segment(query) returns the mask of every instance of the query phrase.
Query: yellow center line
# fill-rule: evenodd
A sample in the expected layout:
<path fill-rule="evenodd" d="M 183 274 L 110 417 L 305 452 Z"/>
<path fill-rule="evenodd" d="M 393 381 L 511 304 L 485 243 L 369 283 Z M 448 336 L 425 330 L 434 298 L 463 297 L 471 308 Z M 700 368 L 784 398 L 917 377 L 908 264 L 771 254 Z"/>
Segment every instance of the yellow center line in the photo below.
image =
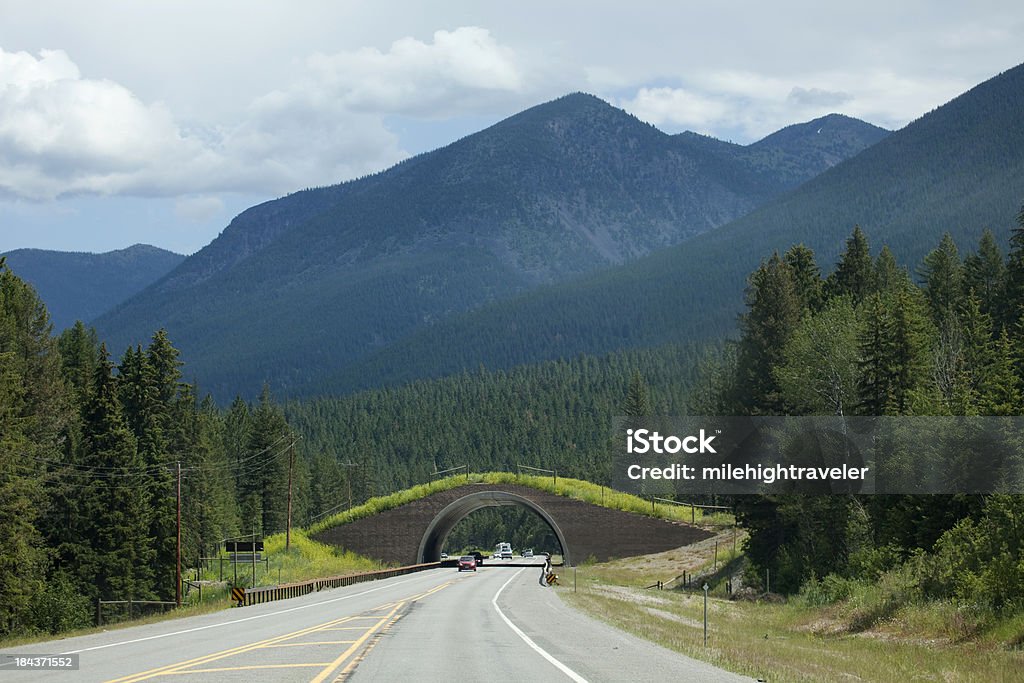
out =
<path fill-rule="evenodd" d="M 169 672 L 202 664 L 257 649 L 266 645 L 285 641 L 315 632 L 320 628 L 350 621 L 352 617 L 346 617 L 322 624 L 261 641 L 225 650 L 145 671 L 109 681 L 106 683 L 132 683 L 154 677 Z"/>
<path fill-rule="evenodd" d="M 312 679 L 311 683 L 321 683 L 364 643 L 372 635 L 381 627 L 390 620 L 393 615 L 405 604 L 403 603 L 398 603 L 389 614 L 379 620 L 374 626 L 370 628 L 356 641 L 337 658 L 323 669 L 317 676 Z"/>
<path fill-rule="evenodd" d="M 200 673 L 212 673 L 247 670 L 268 669 L 301 668 L 306 668 L 326 666 L 328 663 L 287 663 L 285 664 L 250 665 L 230 667 L 199 669 L 192 669 L 185 671 L 174 672 L 162 675 L 188 675 Z"/>
<path fill-rule="evenodd" d="M 316 677 L 310 683 L 321 683 L 366 641 L 369 637 L 382 628 L 390 628 L 402 615 L 396 613 L 401 606 L 400 604 L 391 612 L 391 616 L 383 620 L 375 627 L 369 631 L 358 641 Z M 409 598 L 410 603 L 442 590 L 454 582 L 448 581 L 424 593 Z M 347 674 L 360 662 L 366 651 L 365 649 L 362 654 L 351 659 L 337 675 L 341 676 Z"/>
<path fill-rule="evenodd" d="M 361 631 L 366 627 L 359 626 L 354 626 L 350 627 L 325 627 L 319 630 L 324 631 L 351 631 L 349 630 Z"/>
<path fill-rule="evenodd" d="M 263 646 L 261 649 L 275 648 L 294 647 L 329 645 L 350 644 L 356 641 L 352 640 L 338 640 L 334 641 L 306 641 L 295 643 L 283 643 Z"/>
<path fill-rule="evenodd" d="M 351 659 L 338 674 L 337 679 L 342 679 L 347 680 L 347 677 L 356 666 L 366 657 L 369 652 L 373 648 L 374 644 L 370 644 L 357 656 Z M 402 616 L 402 614 L 397 614 L 382 630 L 382 632 L 388 630 L 393 627 Z"/>
<path fill-rule="evenodd" d="M 357 615 L 340 618 L 261 641 L 232 648 L 111 680 L 106 683 L 133 683 L 164 675 L 179 675 L 211 671 L 206 669 L 202 670 L 191 668 L 233 656 L 265 648 L 323 644 L 352 644 L 341 656 L 329 664 L 294 664 L 294 667 L 327 666 L 314 681 L 323 681 L 327 674 L 338 667 L 404 605 L 424 598 L 454 583 L 448 581 L 427 591 L 417 594 L 399 602 L 390 602 L 367 611 L 382 611 L 390 607 L 390 611 L 383 615 Z M 285 646 L 286 641 L 327 630 L 341 630 L 364 631 L 357 641 L 348 640 L 318 643 L 297 643 Z M 219 671 L 242 670 L 253 668 L 286 668 L 285 665 L 253 665 L 215 669 Z M 343 627 L 338 625 L 363 620 L 375 620 L 373 624 Z"/>

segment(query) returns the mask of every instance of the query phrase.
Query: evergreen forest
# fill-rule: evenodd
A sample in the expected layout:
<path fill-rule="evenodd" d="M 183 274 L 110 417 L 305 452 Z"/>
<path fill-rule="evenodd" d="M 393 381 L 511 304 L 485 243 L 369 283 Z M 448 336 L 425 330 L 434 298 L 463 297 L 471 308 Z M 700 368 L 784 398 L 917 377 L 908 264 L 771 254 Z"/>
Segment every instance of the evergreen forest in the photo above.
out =
<path fill-rule="evenodd" d="M 0 594 L 0 635 L 61 631 L 89 624 L 97 599 L 173 599 L 175 594 L 176 520 L 179 475 L 184 563 L 192 567 L 229 537 L 280 532 L 287 526 L 288 481 L 293 485 L 293 526 L 305 525 L 374 496 L 430 480 L 435 473 L 462 465 L 475 472 L 532 466 L 599 483 L 609 483 L 614 417 L 622 415 L 1021 415 L 1024 410 L 1024 210 L 1006 243 L 989 231 L 965 254 L 948 234 L 911 271 L 899 264 L 886 246 L 874 251 L 865 232 L 856 227 L 827 277 L 812 251 L 801 244 L 767 256 L 749 278 L 737 339 L 703 346 L 674 344 L 495 370 L 484 369 L 343 396 L 277 403 L 266 386 L 258 400 L 220 406 L 184 380 L 185 364 L 164 330 L 115 357 L 92 329 L 79 322 L 57 336 L 38 294 L 0 260 Z M 1024 496 L 994 494 L 942 496 L 746 496 L 729 500 L 746 532 L 747 584 L 757 585 L 769 571 L 773 592 L 815 591 L 823 601 L 842 599 L 855 582 L 888 581 L 927 599 L 969 601 L 995 611 L 1020 611 L 1024 592 Z M 453 551 L 508 538 L 542 542 L 544 531 L 507 515 L 488 513 L 467 521 L 452 537 Z"/>

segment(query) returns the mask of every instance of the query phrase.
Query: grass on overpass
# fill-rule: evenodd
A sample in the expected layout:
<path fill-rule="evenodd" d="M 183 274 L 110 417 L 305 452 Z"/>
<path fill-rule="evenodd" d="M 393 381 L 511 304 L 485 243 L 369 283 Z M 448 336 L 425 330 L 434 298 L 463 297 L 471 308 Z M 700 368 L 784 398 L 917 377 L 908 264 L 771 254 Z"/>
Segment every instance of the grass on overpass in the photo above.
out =
<path fill-rule="evenodd" d="M 688 506 L 665 503 L 654 503 L 637 496 L 617 491 L 588 481 L 562 477 L 555 478 L 546 476 L 522 475 L 506 472 L 491 472 L 447 477 L 382 496 L 371 498 L 363 504 L 330 516 L 308 527 L 306 531 L 311 535 L 395 508 L 436 493 L 473 483 L 521 485 L 599 506 L 664 519 L 689 523 L 693 519 L 700 526 L 727 526 L 733 523 L 733 515 L 723 514 L 704 515 L 699 508 L 695 512 Z"/>

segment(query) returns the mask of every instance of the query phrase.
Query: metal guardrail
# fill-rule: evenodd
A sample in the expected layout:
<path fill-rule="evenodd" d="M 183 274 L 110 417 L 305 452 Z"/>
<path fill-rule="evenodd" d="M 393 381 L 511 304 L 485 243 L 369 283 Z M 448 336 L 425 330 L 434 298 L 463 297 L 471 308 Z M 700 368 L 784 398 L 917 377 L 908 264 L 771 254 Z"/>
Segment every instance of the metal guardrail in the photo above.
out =
<path fill-rule="evenodd" d="M 244 598 L 240 601 L 238 606 L 247 606 L 296 597 L 327 589 L 351 585 L 359 583 L 393 577 L 441 567 L 441 562 L 426 563 L 344 576 L 323 578 L 281 585 L 251 588 L 245 589 Z"/>

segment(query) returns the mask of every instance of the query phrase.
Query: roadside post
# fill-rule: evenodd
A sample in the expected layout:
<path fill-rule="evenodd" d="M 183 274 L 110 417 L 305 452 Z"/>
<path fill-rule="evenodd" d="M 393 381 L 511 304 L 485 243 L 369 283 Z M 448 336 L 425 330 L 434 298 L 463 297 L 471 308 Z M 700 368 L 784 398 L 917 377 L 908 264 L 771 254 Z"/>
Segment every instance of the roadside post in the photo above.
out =
<path fill-rule="evenodd" d="M 704 633 L 704 646 L 707 647 L 707 606 L 709 585 L 705 582 L 702 587 L 704 594 L 703 625 Z"/>

